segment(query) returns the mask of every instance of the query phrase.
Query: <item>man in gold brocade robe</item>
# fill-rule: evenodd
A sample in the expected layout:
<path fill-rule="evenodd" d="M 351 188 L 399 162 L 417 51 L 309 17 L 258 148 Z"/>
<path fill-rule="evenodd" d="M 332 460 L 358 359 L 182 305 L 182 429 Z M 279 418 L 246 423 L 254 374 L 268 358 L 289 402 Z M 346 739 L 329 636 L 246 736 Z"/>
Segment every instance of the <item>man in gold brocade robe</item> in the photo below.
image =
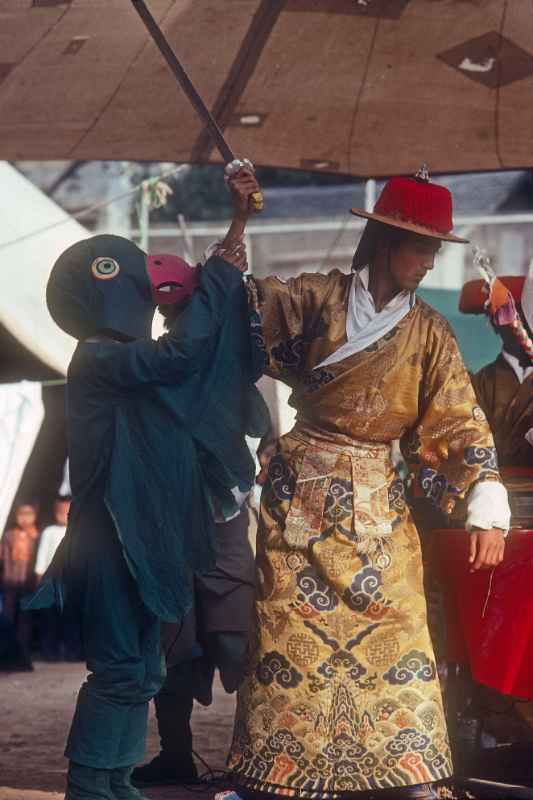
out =
<path fill-rule="evenodd" d="M 471 570 L 494 566 L 501 561 L 509 515 L 506 491 L 500 481 L 492 437 L 447 321 L 414 294 L 419 283 L 432 266 L 441 241 L 462 241 L 452 234 L 451 195 L 422 171 L 414 178 L 395 178 L 387 183 L 372 214 L 355 208 L 353 212 L 370 220 L 355 254 L 352 273 L 304 274 L 287 282 L 275 277 L 248 280 L 252 339 L 264 362 L 264 372 L 290 385 L 297 417 L 294 429 L 279 440 L 263 490 L 257 544 L 257 599 L 247 675 L 239 692 L 234 736 L 228 762 L 239 794 L 246 800 L 258 800 L 277 795 L 307 799 L 439 797 L 452 769 L 441 696 L 427 624 L 420 544 L 406 501 L 403 482 L 391 459 L 392 441 L 400 439 L 415 470 L 417 486 L 449 513 L 457 498 L 467 498 Z"/>

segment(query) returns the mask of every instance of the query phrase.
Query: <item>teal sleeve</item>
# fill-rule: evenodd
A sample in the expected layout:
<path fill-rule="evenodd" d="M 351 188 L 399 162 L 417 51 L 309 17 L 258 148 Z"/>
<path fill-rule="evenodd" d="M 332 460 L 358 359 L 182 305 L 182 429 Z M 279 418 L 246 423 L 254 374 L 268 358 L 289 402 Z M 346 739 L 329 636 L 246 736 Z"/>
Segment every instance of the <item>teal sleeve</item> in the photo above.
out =
<path fill-rule="evenodd" d="M 219 257 L 212 256 L 202 269 L 199 287 L 195 290 L 192 299 L 171 330 L 156 341 L 148 340 L 138 340 L 107 348 L 99 345 L 95 348 L 93 367 L 95 371 L 95 376 L 118 389 L 126 389 L 150 383 L 168 385 L 179 383 L 202 369 L 209 359 L 217 344 L 217 339 L 228 308 L 236 293 L 245 293 L 241 273 L 233 266 Z"/>

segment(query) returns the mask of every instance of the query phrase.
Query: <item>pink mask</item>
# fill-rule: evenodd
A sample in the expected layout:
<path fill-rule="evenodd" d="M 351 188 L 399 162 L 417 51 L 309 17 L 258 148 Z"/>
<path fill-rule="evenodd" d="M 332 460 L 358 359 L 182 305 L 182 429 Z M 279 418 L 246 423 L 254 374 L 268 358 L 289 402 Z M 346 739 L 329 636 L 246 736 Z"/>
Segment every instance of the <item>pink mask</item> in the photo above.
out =
<path fill-rule="evenodd" d="M 157 254 L 147 256 L 147 270 L 153 289 L 155 299 L 157 304 L 171 304 L 188 300 L 198 284 L 198 278 L 197 271 L 181 258 L 170 254 Z"/>

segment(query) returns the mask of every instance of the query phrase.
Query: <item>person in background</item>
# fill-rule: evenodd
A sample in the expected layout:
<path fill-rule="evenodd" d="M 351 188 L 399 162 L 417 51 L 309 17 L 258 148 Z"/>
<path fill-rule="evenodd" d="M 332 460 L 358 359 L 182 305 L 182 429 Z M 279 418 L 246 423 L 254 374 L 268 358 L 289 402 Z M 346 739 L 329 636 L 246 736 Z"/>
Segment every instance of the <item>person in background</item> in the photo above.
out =
<path fill-rule="evenodd" d="M 474 375 L 472 380 L 479 403 L 487 417 L 494 436 L 500 467 L 533 467 L 533 269 L 528 276 L 503 276 L 491 281 L 483 280 L 472 281 L 464 285 L 460 301 L 460 310 L 464 313 L 485 313 L 502 341 L 502 350 L 495 361 L 485 366 Z"/>
<path fill-rule="evenodd" d="M 37 524 L 37 509 L 34 503 L 20 502 L 15 505 L 14 525 L 6 531 L 0 542 L 1 579 L 3 600 L 3 614 L 14 627 L 20 651 L 20 660 L 28 670 L 32 668 L 31 647 L 33 617 L 30 611 L 24 611 L 21 607 L 21 599 L 31 591 L 34 585 L 34 566 L 39 536 Z"/>
<path fill-rule="evenodd" d="M 154 699 L 161 750 L 150 762 L 136 768 L 132 774 L 132 783 L 140 787 L 196 782 L 198 775 L 193 756 L 193 739 L 191 722 L 194 700 L 205 706 L 212 704 L 214 672 L 217 668 L 226 693 L 234 693 L 240 684 L 246 664 L 246 655 L 255 591 L 254 557 L 249 534 L 249 510 L 245 505 L 240 512 L 227 522 L 217 519 L 215 537 L 216 564 L 211 571 L 195 577 L 193 607 L 179 624 L 163 624 L 162 639 L 167 669 L 165 682 Z M 248 192 L 238 189 L 243 181 L 238 178 L 230 181 L 234 196 L 234 216 L 230 230 L 239 227 L 239 220 L 246 222 L 250 212 Z M 182 303 L 159 306 L 167 330 L 171 329 L 184 308 Z M 233 242 L 229 233 L 225 245 L 233 245 L 239 254 L 232 263 L 244 272 L 247 266 L 246 253 L 240 237 Z M 255 453 L 254 438 L 247 438 L 249 449 Z M 195 272 L 202 272 L 200 264 Z M 261 469 L 263 463 L 258 452 Z"/>
<path fill-rule="evenodd" d="M 256 478 L 256 484 L 262 487 L 268 480 L 268 470 L 270 462 L 276 453 L 277 449 L 277 440 L 272 432 L 271 432 L 261 440 L 261 441 L 257 451 L 257 457 L 259 464 L 260 470 Z"/>
<path fill-rule="evenodd" d="M 165 654 L 167 671 L 165 682 L 154 700 L 161 751 L 149 762 L 136 768 L 131 775 L 133 784 L 141 787 L 196 782 L 198 775 L 193 756 L 193 740 L 191 722 L 194 700 L 205 706 L 212 705 L 212 687 L 215 669 L 219 670 L 222 683 L 228 693 L 234 692 L 242 679 L 255 589 L 254 568 L 254 556 L 248 537 L 248 510 L 245 505 L 238 515 L 229 521 L 217 521 L 215 545 L 216 565 L 210 572 L 194 577 L 194 606 L 179 624 L 165 623 L 162 627 L 162 643 Z M 169 331 L 182 309 L 179 303 L 171 306 L 160 306 L 159 310 L 165 318 L 165 328 Z"/>
<path fill-rule="evenodd" d="M 8 618 L 2 613 L 0 613 L 0 672 L 10 672 L 31 671 L 34 667 L 24 658 L 17 640 L 16 633 L 14 627 Z"/>
<path fill-rule="evenodd" d="M 58 608 L 54 606 L 49 608 L 43 609 L 39 612 L 39 636 L 42 656 L 47 661 L 57 661 L 63 658 L 68 661 L 77 661 L 82 659 L 82 652 L 79 625 L 69 617 L 66 611 L 60 612 Z M 54 513 L 55 523 L 45 528 L 42 533 L 39 542 L 35 567 L 36 582 L 39 583 L 51 563 L 56 551 L 66 532 L 67 523 L 71 500 L 69 495 L 65 497 L 57 495 L 54 505 Z"/>
<path fill-rule="evenodd" d="M 39 542 L 35 567 L 35 571 L 37 582 L 39 582 L 49 566 L 58 547 L 65 534 L 67 524 L 70 505 L 70 497 L 62 497 L 58 496 L 55 501 L 54 506 L 54 515 L 55 523 L 45 528 L 42 533 Z"/>
<path fill-rule="evenodd" d="M 512 512 L 512 527 L 523 530 L 512 535 L 510 554 L 492 587 L 493 595 L 500 599 L 492 608 L 498 622 L 487 613 L 484 630 L 489 631 L 481 649 L 483 662 L 501 663 L 498 630 L 508 629 L 513 623 L 513 608 L 504 602 L 499 586 L 506 585 L 520 617 L 527 620 L 527 612 L 521 606 L 517 589 L 525 579 L 520 577 L 522 568 L 527 570 L 527 559 L 521 549 L 533 522 L 533 261 L 528 275 L 495 275 L 487 261 L 480 263 L 483 279 L 469 281 L 463 286 L 458 309 L 465 314 L 485 314 L 501 342 L 501 349 L 496 359 L 484 366 L 471 377 L 479 405 L 486 416 L 493 434 L 503 480 L 509 493 Z M 525 720 L 520 711 L 501 694 L 496 686 L 479 681 L 479 664 L 474 657 L 459 665 L 455 689 L 458 696 L 457 752 L 465 765 L 475 764 L 476 774 L 486 779 L 505 780 L 511 774 L 515 783 L 531 783 L 531 748 L 524 744 Z M 507 675 L 518 672 L 518 664 L 527 662 L 529 631 L 521 627 L 512 656 L 512 667 L 507 667 Z M 458 604 L 463 586 L 445 585 L 445 591 L 452 593 L 452 603 Z M 465 647 L 472 653 L 481 651 L 469 640 Z M 490 711 L 508 706 L 506 713 Z"/>
<path fill-rule="evenodd" d="M 236 691 L 241 682 L 246 664 L 246 653 L 255 591 L 254 556 L 248 537 L 249 511 L 245 506 L 235 518 L 227 522 L 218 522 L 216 526 L 216 565 L 212 570 L 194 579 L 194 605 L 181 624 L 163 624 L 162 639 L 167 668 L 166 679 L 160 691 L 154 698 L 158 731 L 160 738 L 160 752 L 148 763 L 135 769 L 132 774 L 132 783 L 140 787 L 196 782 L 198 775 L 193 756 L 193 737 L 191 722 L 194 700 L 205 706 L 211 705 L 213 698 L 213 678 L 217 668 L 225 691 L 230 694 Z"/>

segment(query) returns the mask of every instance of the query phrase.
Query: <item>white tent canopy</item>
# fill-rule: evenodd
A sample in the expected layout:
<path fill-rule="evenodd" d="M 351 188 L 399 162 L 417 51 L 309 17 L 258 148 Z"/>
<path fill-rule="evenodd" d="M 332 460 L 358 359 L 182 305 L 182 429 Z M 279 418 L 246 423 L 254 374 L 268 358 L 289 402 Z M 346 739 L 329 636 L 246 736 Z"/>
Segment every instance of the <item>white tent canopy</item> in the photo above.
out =
<path fill-rule="evenodd" d="M 0 162 L 0 259 L 0 321 L 11 334 L 46 364 L 61 373 L 65 374 L 76 342 L 60 330 L 49 316 L 45 302 L 45 289 L 51 267 L 62 251 L 75 242 L 90 235 L 88 231 L 6 162 Z"/>

